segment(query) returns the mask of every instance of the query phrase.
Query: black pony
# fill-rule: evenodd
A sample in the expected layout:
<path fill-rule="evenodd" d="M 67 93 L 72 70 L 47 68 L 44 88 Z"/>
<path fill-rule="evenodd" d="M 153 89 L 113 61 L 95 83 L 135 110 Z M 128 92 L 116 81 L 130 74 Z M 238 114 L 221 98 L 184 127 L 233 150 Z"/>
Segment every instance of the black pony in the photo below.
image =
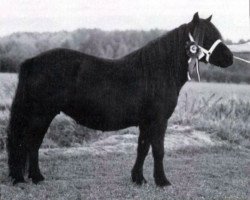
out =
<path fill-rule="evenodd" d="M 208 50 L 221 36 L 215 26 L 210 22 L 211 18 L 205 19 L 200 19 L 197 12 L 190 23 L 182 25 L 151 42 L 142 48 L 118 60 L 109 60 L 95 57 L 71 50 L 65 49 L 54 49 L 27 60 L 21 65 L 18 86 L 12 106 L 7 139 L 9 174 L 13 179 L 14 183 L 24 182 L 24 170 L 27 162 L 29 176 L 35 184 L 44 179 L 39 169 L 38 158 L 38 151 L 48 127 L 55 116 L 62 111 L 84 126 L 104 131 L 117 130 L 132 126 L 139 126 L 140 133 L 138 143 L 137 158 L 132 171 L 132 179 L 134 183 L 141 184 L 146 181 L 143 176 L 143 164 L 151 144 L 154 160 L 154 176 L 156 184 L 160 186 L 165 186 L 170 184 L 165 175 L 163 166 L 164 146 L 164 136 L 167 126 L 167 122 L 175 108 L 180 90 L 187 80 L 188 64 L 189 57 L 186 51 L 186 43 L 190 41 L 189 32 L 201 46 Z M 210 56 L 209 62 L 217 66 L 226 67 L 232 64 L 233 57 L 231 51 L 221 42 Z"/>

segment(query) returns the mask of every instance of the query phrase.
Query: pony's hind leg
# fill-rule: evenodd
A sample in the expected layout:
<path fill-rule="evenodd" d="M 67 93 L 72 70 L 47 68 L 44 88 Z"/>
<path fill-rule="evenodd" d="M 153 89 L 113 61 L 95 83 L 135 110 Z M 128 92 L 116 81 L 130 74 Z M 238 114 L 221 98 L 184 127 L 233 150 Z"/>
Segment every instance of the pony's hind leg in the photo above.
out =
<path fill-rule="evenodd" d="M 25 142 L 24 138 L 26 127 L 27 129 L 28 121 L 28 114 L 27 109 L 25 105 L 27 105 L 26 102 L 24 104 L 21 98 L 21 101 L 18 95 L 17 96 L 13 102 L 11 110 L 11 113 L 9 125 L 7 131 L 7 143 L 8 159 L 9 175 L 13 180 L 13 184 L 16 184 L 20 182 L 25 182 L 23 176 L 25 169 L 27 158 L 27 150 L 25 146 Z"/>
<path fill-rule="evenodd" d="M 27 152 L 24 145 L 22 138 L 15 138 L 17 137 L 13 134 L 9 135 L 7 140 L 8 156 L 9 176 L 13 179 L 13 183 L 14 185 L 18 183 L 25 182 L 24 178 L 23 174 L 24 175 L 25 168 L 27 156 Z M 20 130 L 20 129 L 16 131 L 20 131 L 20 135 L 22 135 L 23 130 Z"/>
<path fill-rule="evenodd" d="M 143 167 L 144 161 L 148 153 L 150 145 L 149 136 L 147 131 L 143 125 L 139 125 L 140 133 L 138 141 L 137 156 L 136 161 L 133 168 L 131 173 L 132 177 L 132 181 L 139 185 L 143 184 L 141 183 L 146 183 L 146 181 L 143 175 Z"/>
<path fill-rule="evenodd" d="M 28 128 L 26 133 L 27 143 L 26 141 L 28 153 L 29 165 L 28 177 L 32 179 L 32 182 L 36 184 L 39 182 L 44 180 L 44 178 L 41 173 L 40 171 L 39 164 L 39 154 L 38 152 L 43 140 L 45 134 L 51 122 L 55 116 L 54 114 L 44 114 L 40 115 L 33 115 L 30 120 Z"/>

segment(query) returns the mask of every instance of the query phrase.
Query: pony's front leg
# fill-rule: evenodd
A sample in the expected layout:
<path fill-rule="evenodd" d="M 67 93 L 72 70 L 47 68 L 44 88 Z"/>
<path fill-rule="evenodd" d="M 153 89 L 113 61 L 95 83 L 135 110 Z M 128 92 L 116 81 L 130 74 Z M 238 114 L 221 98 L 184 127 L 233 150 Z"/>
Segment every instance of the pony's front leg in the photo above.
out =
<path fill-rule="evenodd" d="M 154 177 L 156 185 L 160 186 L 164 186 L 171 185 L 169 181 L 167 179 L 165 175 L 163 162 L 164 154 L 164 140 L 167 123 L 166 121 L 160 121 L 158 122 L 152 123 L 151 128 L 150 126 L 151 136 L 151 142 L 152 150 L 154 161 Z"/>
<path fill-rule="evenodd" d="M 131 172 L 132 177 L 132 181 L 139 185 L 143 184 L 141 183 L 146 183 L 146 181 L 143 175 L 143 167 L 144 161 L 148 153 L 150 145 L 150 143 L 147 130 L 145 129 L 144 125 L 139 125 L 140 133 L 138 141 L 137 156 L 136 161 L 132 170 L 132 174 Z"/>

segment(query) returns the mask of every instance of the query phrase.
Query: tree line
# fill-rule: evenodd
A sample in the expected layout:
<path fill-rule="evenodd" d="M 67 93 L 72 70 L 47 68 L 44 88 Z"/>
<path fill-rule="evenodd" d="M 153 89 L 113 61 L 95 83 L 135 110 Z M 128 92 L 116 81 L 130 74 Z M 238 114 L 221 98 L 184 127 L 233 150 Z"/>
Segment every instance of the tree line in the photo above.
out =
<path fill-rule="evenodd" d="M 8 36 L 2 37 L 0 40 L 0 72 L 18 72 L 20 63 L 26 59 L 48 50 L 59 47 L 72 49 L 96 56 L 100 57 L 113 59 L 121 57 L 141 47 L 150 41 L 162 35 L 165 31 L 157 29 L 146 31 L 137 31 L 133 30 L 125 31 L 103 31 L 99 29 L 79 29 L 72 32 L 65 31 L 55 32 L 54 33 L 48 32 L 43 33 L 31 32 L 14 33 Z M 228 70 L 221 70 L 211 67 L 203 67 L 202 74 L 205 81 L 233 82 L 246 82 L 250 83 L 250 69 L 248 70 L 245 65 L 236 61 L 232 67 Z M 244 53 L 243 57 L 248 58 L 250 57 L 250 53 Z M 232 44 L 232 40 L 224 40 L 228 44 Z M 243 39 L 238 42 L 243 44 Z"/>

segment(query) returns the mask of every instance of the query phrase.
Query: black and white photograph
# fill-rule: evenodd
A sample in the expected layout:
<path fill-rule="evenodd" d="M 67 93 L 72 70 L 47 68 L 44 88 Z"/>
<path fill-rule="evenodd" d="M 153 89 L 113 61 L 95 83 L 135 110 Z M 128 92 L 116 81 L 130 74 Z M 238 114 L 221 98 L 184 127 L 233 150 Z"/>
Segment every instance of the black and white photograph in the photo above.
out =
<path fill-rule="evenodd" d="M 0 0 L 0 200 L 250 200 L 250 4 L 248 0 L 113 0 Z"/>

